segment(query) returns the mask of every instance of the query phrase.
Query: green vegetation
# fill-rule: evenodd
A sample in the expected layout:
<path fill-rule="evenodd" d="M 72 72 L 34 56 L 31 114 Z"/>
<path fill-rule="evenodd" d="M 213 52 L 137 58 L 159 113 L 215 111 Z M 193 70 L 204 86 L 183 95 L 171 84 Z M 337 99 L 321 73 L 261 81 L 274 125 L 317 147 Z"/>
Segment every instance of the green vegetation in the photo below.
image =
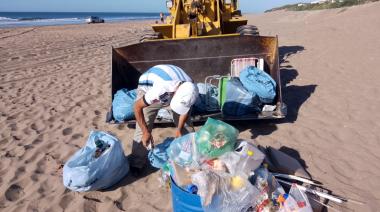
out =
<path fill-rule="evenodd" d="M 278 10 L 282 10 L 297 11 L 312 10 L 316 10 L 329 9 L 336 8 L 347 7 L 355 5 L 363 4 L 371 2 L 380 1 L 378 0 L 337 0 L 333 1 L 329 0 L 329 1 L 322 3 L 317 3 L 313 4 L 309 3 L 302 3 L 287 5 L 280 7 L 274 8 L 270 10 L 265 11 L 265 12 L 269 12 Z"/>

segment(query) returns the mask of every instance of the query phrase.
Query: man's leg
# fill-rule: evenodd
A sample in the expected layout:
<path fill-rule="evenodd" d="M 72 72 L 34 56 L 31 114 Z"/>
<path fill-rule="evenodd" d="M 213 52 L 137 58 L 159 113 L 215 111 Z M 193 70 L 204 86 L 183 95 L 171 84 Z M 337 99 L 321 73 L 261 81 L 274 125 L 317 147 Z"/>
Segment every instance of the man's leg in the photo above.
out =
<path fill-rule="evenodd" d="M 130 166 L 136 168 L 140 169 L 145 167 L 147 165 L 148 159 L 147 157 L 148 151 L 141 141 L 143 133 L 139 125 L 136 122 L 136 126 L 132 147 L 132 151 L 130 159 Z M 158 104 L 153 104 L 143 109 L 144 117 L 149 131 L 152 131 L 152 129 L 154 125 L 154 121 L 160 108 L 162 108 L 162 105 Z"/>

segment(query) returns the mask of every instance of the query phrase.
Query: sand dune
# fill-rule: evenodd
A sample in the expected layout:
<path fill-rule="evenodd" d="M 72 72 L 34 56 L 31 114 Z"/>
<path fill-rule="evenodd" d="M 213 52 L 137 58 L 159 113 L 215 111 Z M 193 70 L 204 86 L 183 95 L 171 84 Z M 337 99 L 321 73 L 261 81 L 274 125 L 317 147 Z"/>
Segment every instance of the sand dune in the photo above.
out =
<path fill-rule="evenodd" d="M 110 70 L 111 46 L 121 46 L 137 42 L 140 35 L 149 30 L 149 22 L 131 22 L 124 23 L 7 29 L 0 29 L 0 211 L 171 211 L 170 192 L 160 186 L 158 181 L 159 173 L 150 174 L 138 180 L 130 176 L 109 190 L 100 192 L 76 193 L 65 189 L 62 184 L 61 167 L 70 156 L 84 144 L 91 128 L 114 132 L 123 142 L 125 152 L 129 154 L 133 130 L 124 125 L 110 125 L 105 123 L 105 116 L 110 104 Z M 280 41 L 282 85 L 289 115 L 285 120 L 278 122 L 258 122 L 234 123 L 241 131 L 241 138 L 255 138 L 258 144 L 273 146 L 289 153 L 303 161 L 312 176 L 323 183 L 335 193 L 367 203 L 363 205 L 347 203 L 342 206 L 332 205 L 341 211 L 377 211 L 380 204 L 380 143 L 380 116 L 376 109 L 380 106 L 378 80 L 380 75 L 378 71 L 380 50 L 380 2 L 350 8 L 305 12 L 287 12 L 281 11 L 259 15 L 249 15 L 250 24 L 258 25 L 261 35 L 278 35 Z M 173 128 L 161 128 L 153 132 L 158 141 L 173 134 Z"/>

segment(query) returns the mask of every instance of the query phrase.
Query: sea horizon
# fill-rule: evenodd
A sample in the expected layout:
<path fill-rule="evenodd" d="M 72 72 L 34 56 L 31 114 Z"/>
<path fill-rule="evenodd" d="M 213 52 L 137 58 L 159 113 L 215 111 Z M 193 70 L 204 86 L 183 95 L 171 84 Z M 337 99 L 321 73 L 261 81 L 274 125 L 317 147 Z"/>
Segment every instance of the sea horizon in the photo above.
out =
<path fill-rule="evenodd" d="M 159 12 L 95 12 L 0 12 L 0 28 L 12 28 L 16 27 L 37 26 L 67 25 L 68 24 L 85 24 L 85 19 L 91 16 L 97 16 L 104 19 L 106 23 L 107 22 L 121 22 L 135 20 L 152 20 L 159 19 Z"/>

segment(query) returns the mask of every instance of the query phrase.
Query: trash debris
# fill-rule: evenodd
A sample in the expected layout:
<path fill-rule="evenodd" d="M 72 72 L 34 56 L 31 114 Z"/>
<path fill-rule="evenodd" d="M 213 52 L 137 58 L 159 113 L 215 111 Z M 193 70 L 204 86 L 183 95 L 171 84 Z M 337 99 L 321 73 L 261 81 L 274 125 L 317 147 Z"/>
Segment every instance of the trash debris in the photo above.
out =
<path fill-rule="evenodd" d="M 95 141 L 96 149 L 94 156 L 94 158 L 96 158 L 100 157 L 102 153 L 106 151 L 110 146 L 110 145 L 100 139 L 101 138 L 95 137 Z"/>
<path fill-rule="evenodd" d="M 275 105 L 264 105 L 262 109 L 262 112 L 271 112 L 276 111 L 274 110 L 278 107 Z"/>
<path fill-rule="evenodd" d="M 168 149 L 169 160 L 162 169 L 164 174 L 169 172 L 171 176 L 163 175 L 164 180 L 172 179 L 173 211 L 179 211 L 193 209 L 197 211 L 213 212 L 258 211 L 256 212 L 273 211 L 287 212 L 292 211 L 309 212 L 313 211 L 313 206 L 309 201 L 307 193 L 339 203 L 346 201 L 342 198 L 315 190 L 295 183 L 321 186 L 321 184 L 310 179 L 302 173 L 301 165 L 296 160 L 281 152 L 270 147 L 266 148 L 258 147 L 248 140 L 237 140 L 238 132 L 234 127 L 223 122 L 209 118 L 205 124 L 195 133 L 188 134 L 174 140 Z M 286 174 L 295 170 L 297 175 Z M 291 186 L 289 190 L 285 190 L 281 185 L 285 185 L 287 189 Z M 273 169 L 282 172 L 272 173 Z M 272 163 L 268 166 L 267 161 Z M 188 198 L 189 204 L 185 203 Z"/>
<path fill-rule="evenodd" d="M 173 122 L 173 117 L 171 111 L 168 109 L 163 108 L 159 110 L 157 114 L 156 119 L 162 121 Z"/>

